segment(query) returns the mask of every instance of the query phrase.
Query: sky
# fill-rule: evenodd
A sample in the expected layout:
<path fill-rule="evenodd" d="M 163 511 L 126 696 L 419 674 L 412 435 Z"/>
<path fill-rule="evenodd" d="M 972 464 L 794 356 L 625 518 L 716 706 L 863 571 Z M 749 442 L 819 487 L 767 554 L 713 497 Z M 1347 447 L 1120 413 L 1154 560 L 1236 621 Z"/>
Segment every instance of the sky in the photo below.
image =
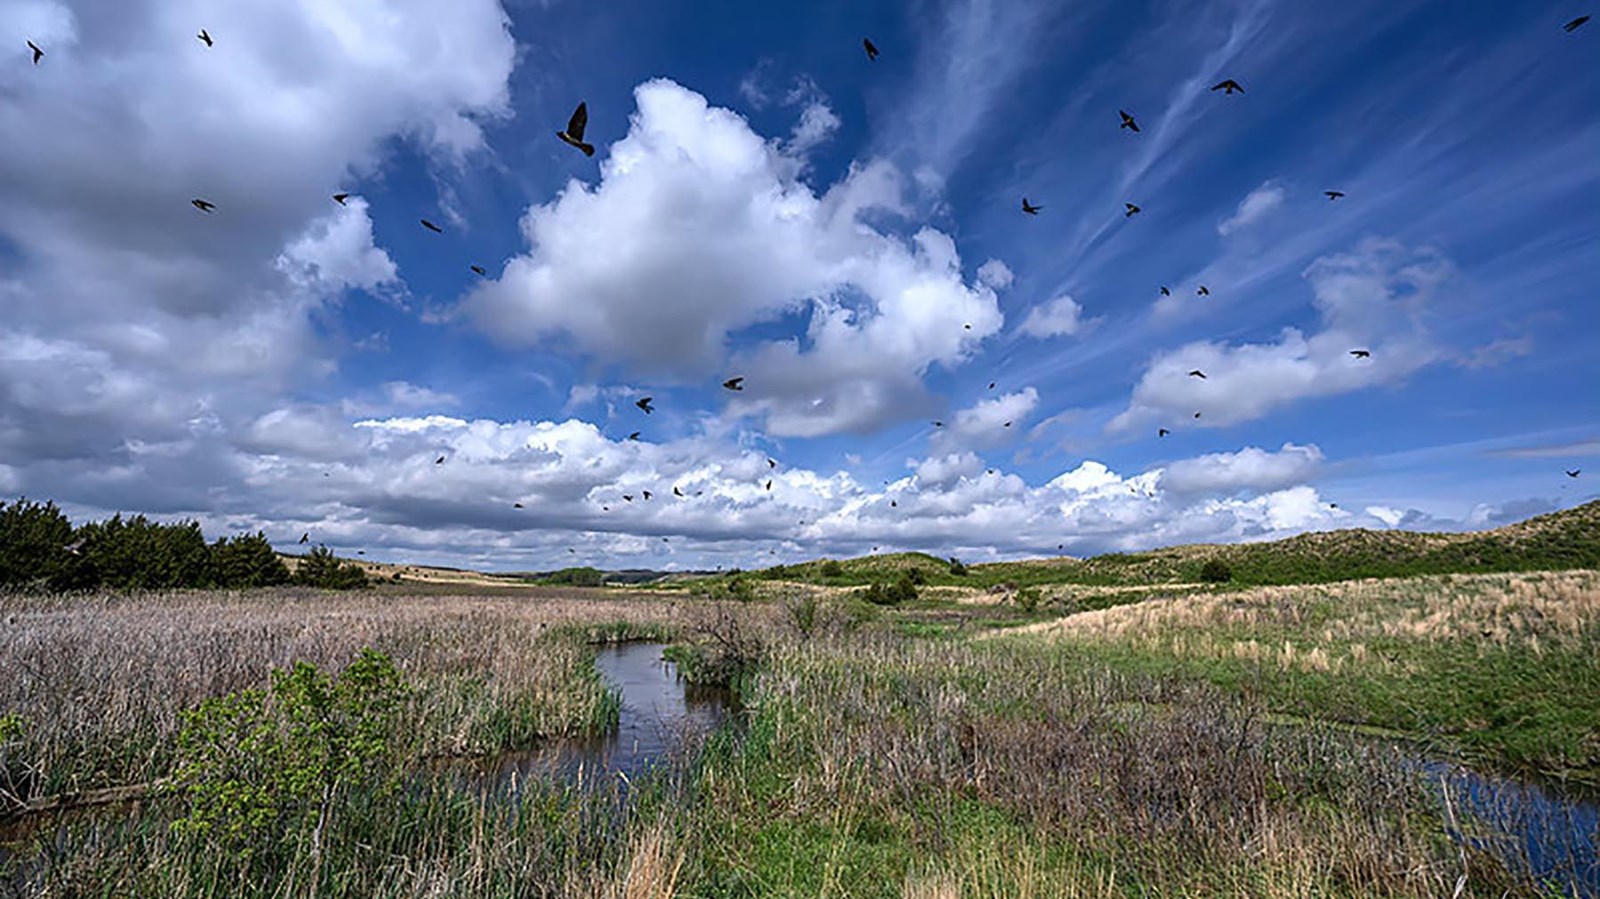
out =
<path fill-rule="evenodd" d="M 1479 530 L 1600 496 L 1600 23 L 1564 31 L 1594 0 L 1540 3 L 1240 0 L 932 0 L 771 4 L 669 0 L 454 0 L 446 17 L 432 0 L 0 0 L 0 299 L 0 496 L 53 500 L 78 521 L 120 512 L 199 521 L 210 536 L 262 530 L 282 549 L 309 539 L 367 559 L 509 571 L 564 567 L 716 569 L 909 549 L 981 561 L 1279 537 L 1344 527 Z M 556 138 L 579 100 L 587 103 L 592 159 Z"/>

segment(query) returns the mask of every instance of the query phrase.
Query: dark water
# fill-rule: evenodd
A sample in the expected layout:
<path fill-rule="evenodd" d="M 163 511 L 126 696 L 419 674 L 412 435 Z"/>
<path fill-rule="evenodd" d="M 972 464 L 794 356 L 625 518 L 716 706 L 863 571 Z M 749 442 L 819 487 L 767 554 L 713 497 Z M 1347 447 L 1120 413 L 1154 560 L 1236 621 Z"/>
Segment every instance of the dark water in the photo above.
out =
<path fill-rule="evenodd" d="M 1501 858 L 1512 870 L 1539 883 L 1559 890 L 1563 895 L 1585 899 L 1600 899 L 1600 797 L 1584 796 L 1557 786 L 1486 776 L 1457 765 L 1434 760 L 1413 760 L 1411 766 L 1422 772 L 1442 800 L 1447 795 L 1458 826 L 1450 829 L 1452 838 Z"/>
<path fill-rule="evenodd" d="M 650 768 L 667 763 L 672 758 L 692 751 L 727 719 L 734 700 L 727 690 L 690 685 L 681 680 L 673 664 L 663 659 L 664 644 L 637 642 L 607 645 L 598 651 L 595 665 L 608 684 L 622 695 L 619 725 L 614 732 L 598 737 L 555 739 L 527 751 L 506 754 L 487 761 L 480 761 L 452 769 L 485 787 L 511 786 L 529 779 L 551 779 L 585 785 L 605 785 L 619 781 L 625 786 Z"/>

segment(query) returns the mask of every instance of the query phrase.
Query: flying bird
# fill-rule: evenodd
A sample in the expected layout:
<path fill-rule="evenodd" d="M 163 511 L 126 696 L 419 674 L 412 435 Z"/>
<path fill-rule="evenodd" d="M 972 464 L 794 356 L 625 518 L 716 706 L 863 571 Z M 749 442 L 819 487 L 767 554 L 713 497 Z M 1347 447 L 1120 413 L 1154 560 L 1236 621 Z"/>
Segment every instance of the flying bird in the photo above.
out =
<path fill-rule="evenodd" d="M 1012 422 L 1010 421 L 1006 421 L 1003 426 L 1007 428 L 1011 427 L 1012 426 Z"/>
<path fill-rule="evenodd" d="M 1344 192 L 1336 190 L 1324 191 L 1325 196 L 1327 196 L 1330 201 L 1335 201 L 1345 196 Z"/>
<path fill-rule="evenodd" d="M 1119 114 L 1121 119 L 1120 129 L 1128 129 L 1135 133 L 1139 133 L 1140 129 L 1133 116 L 1123 110 L 1119 110 Z"/>
<path fill-rule="evenodd" d="M 1164 428 L 1158 428 L 1158 437 L 1165 437 L 1169 435 L 1170 431 Z"/>
<path fill-rule="evenodd" d="M 631 503 L 634 498 L 632 495 L 627 495 L 623 495 L 624 500 Z"/>
<path fill-rule="evenodd" d="M 213 40 L 206 29 L 202 29 L 197 35 L 198 39 L 205 43 L 207 47 L 211 47 L 213 44 Z"/>
<path fill-rule="evenodd" d="M 33 42 L 27 39 L 27 46 L 31 49 L 33 64 L 37 65 L 45 53 Z"/>
<path fill-rule="evenodd" d="M 216 208 L 215 204 L 203 199 L 197 198 L 191 200 L 191 204 L 197 209 L 203 212 L 212 212 Z"/>
<path fill-rule="evenodd" d="M 1371 354 L 1369 350 L 1351 350 L 1349 354 L 1356 358 L 1369 358 Z"/>
<path fill-rule="evenodd" d="M 673 490 L 673 494 L 679 497 L 683 497 L 684 495 L 678 487 L 674 486 Z"/>
<path fill-rule="evenodd" d="M 419 219 L 420 223 L 426 228 L 436 233 L 443 233 L 443 229 L 437 225 L 426 219 Z"/>
<path fill-rule="evenodd" d="M 647 414 L 651 414 L 653 410 L 651 406 L 652 401 L 652 397 L 646 396 L 635 402 L 635 405 Z"/>
<path fill-rule="evenodd" d="M 1197 377 L 1202 379 L 1206 379 L 1206 375 L 1199 369 L 1188 371 L 1188 375 L 1192 377 Z"/>
<path fill-rule="evenodd" d="M 772 479 L 768 479 L 765 485 L 765 489 L 770 492 L 773 483 Z"/>
<path fill-rule="evenodd" d="M 1125 216 L 1130 218 L 1134 215 L 1142 211 L 1140 207 L 1132 203 L 1125 203 Z"/>
<path fill-rule="evenodd" d="M 436 459 L 435 465 L 443 464 L 446 460 L 446 456 L 442 455 Z"/>
<path fill-rule="evenodd" d="M 484 268 L 475 264 L 469 266 L 470 270 L 479 275 L 486 277 L 487 273 Z"/>
<path fill-rule="evenodd" d="M 557 136 L 566 143 L 577 148 L 583 152 L 586 157 L 592 157 L 595 151 L 593 146 L 583 140 L 588 118 L 586 102 L 580 102 L 571 117 L 565 131 L 557 132 Z"/>
<path fill-rule="evenodd" d="M 87 543 L 86 538 L 80 538 L 72 543 L 65 545 L 64 550 L 70 554 L 79 555 L 81 548 Z"/>
<path fill-rule="evenodd" d="M 653 495 L 650 491 L 646 490 L 642 492 L 643 499 L 648 500 L 652 499 Z"/>
<path fill-rule="evenodd" d="M 1026 197 L 1023 197 L 1022 202 L 1022 211 L 1027 214 L 1035 215 L 1043 208 L 1042 205 L 1032 205 Z"/>
<path fill-rule="evenodd" d="M 943 422 L 937 420 L 932 422 L 934 427 L 943 427 Z"/>
<path fill-rule="evenodd" d="M 517 502 L 513 504 L 514 508 L 520 509 L 524 507 L 522 503 Z"/>
<path fill-rule="evenodd" d="M 770 468 L 775 468 L 777 464 L 775 460 L 768 458 L 767 461 Z"/>
<path fill-rule="evenodd" d="M 309 533 L 307 532 L 302 534 L 302 536 L 298 542 L 299 544 L 303 545 L 309 542 Z"/>
<path fill-rule="evenodd" d="M 1226 94 L 1230 95 L 1236 92 L 1243 93 L 1244 89 L 1234 79 L 1226 79 L 1210 88 L 1211 91 L 1224 90 Z"/>
<path fill-rule="evenodd" d="M 878 56 L 880 51 L 870 39 L 863 38 L 863 47 L 870 61 L 875 61 Z"/>
<path fill-rule="evenodd" d="M 629 440 L 636 441 L 640 439 L 641 431 L 636 431 L 630 433 L 627 439 Z"/>
<path fill-rule="evenodd" d="M 733 391 L 743 391 L 742 382 L 746 379 L 743 377 L 735 377 L 723 382 L 722 386 L 727 389 Z"/>
<path fill-rule="evenodd" d="M 891 500 L 891 507 L 897 507 L 897 501 L 895 500 Z"/>
<path fill-rule="evenodd" d="M 1564 30 L 1569 33 L 1573 32 L 1591 19 L 1591 15 L 1584 15 L 1570 21 L 1563 26 Z"/>
<path fill-rule="evenodd" d="M 1577 478 L 1581 472 L 1581 469 L 1576 470 L 1565 470 L 1566 475 L 1570 478 Z"/>
<path fill-rule="evenodd" d="M 1197 296 L 1209 296 L 1210 292 L 1208 288 L 1202 285 L 1197 288 Z"/>
<path fill-rule="evenodd" d="M 996 387 L 996 382 L 990 382 L 987 389 L 992 390 Z"/>
<path fill-rule="evenodd" d="M 1193 414 L 1193 418 L 1196 419 L 1200 419 L 1201 417 L 1201 412 L 1198 411 Z"/>
<path fill-rule="evenodd" d="M 1159 292 L 1161 296 L 1170 296 L 1171 294 L 1169 289 L 1165 286 L 1160 286 Z"/>
<path fill-rule="evenodd" d="M 332 199 L 341 205 L 345 205 L 347 199 L 352 195 L 346 191 L 332 195 Z"/>
<path fill-rule="evenodd" d="M 964 323 L 964 329 L 968 330 L 972 330 L 972 325 L 970 323 L 966 323 L 965 325 Z"/>

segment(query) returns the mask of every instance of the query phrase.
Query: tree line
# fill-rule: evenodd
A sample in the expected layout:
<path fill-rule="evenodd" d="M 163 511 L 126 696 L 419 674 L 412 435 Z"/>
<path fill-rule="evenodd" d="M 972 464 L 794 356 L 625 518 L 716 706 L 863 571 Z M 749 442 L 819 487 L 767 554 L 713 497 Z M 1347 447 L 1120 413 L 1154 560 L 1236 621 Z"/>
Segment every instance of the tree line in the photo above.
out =
<path fill-rule="evenodd" d="M 164 525 L 140 515 L 125 518 L 119 513 L 108 519 L 75 526 L 53 502 L 39 503 L 22 498 L 13 503 L 0 503 L 0 588 L 42 590 L 50 592 L 96 589 L 119 590 L 205 588 L 235 589 L 293 584 L 334 589 L 366 587 L 368 577 L 359 566 L 338 560 L 331 551 L 319 546 L 306 556 L 292 575 L 262 532 L 224 537 L 207 544 L 198 522 L 189 520 Z"/>

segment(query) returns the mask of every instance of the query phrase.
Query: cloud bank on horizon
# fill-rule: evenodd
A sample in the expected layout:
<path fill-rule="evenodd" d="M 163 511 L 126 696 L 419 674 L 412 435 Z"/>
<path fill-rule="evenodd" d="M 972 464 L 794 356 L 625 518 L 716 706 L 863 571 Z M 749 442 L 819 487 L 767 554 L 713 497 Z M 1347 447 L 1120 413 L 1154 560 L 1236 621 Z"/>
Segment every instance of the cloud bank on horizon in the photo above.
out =
<path fill-rule="evenodd" d="M 334 10 L 322 3 L 7 0 L 0 128 L 0 203 L 0 494 L 55 499 L 77 518 L 123 511 L 199 519 L 210 535 L 261 528 L 283 545 L 300 535 L 375 559 L 517 570 L 565 565 L 710 569 L 904 548 L 979 560 L 1268 538 L 1333 527 L 1483 528 L 1595 498 L 1585 463 L 1599 454 L 1600 324 L 1591 286 L 1600 278 L 1600 82 L 1591 77 L 1592 34 L 1566 32 L 1534 12 L 1364 0 L 1318 10 L 1278 1 L 1010 5 L 941 0 L 935 17 L 897 6 L 741 10 L 689 29 L 690 7 L 630 0 L 612 8 L 465 0 L 444 20 L 420 0 L 378 0 Z M 587 102 L 592 159 L 555 138 L 579 99 Z M 1207 88 L 1227 77 L 1247 88 L 1231 97 Z"/>

